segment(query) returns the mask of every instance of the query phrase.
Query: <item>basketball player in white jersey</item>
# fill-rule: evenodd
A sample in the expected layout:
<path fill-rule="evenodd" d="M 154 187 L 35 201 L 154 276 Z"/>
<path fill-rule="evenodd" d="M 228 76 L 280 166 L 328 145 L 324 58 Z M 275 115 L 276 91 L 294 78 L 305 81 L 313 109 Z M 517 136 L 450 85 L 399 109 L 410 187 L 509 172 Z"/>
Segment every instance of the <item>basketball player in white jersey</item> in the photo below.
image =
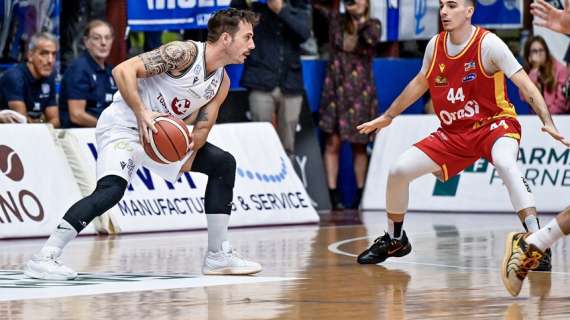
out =
<path fill-rule="evenodd" d="M 471 24 L 471 18 L 475 10 L 476 0 L 440 0 L 440 17 L 445 31 L 433 37 L 426 48 L 422 69 L 383 115 L 358 127 L 361 133 L 372 133 L 390 125 L 393 119 L 401 113 L 429 89 L 436 112 L 441 124 L 439 129 L 404 152 L 390 169 L 386 194 L 386 207 L 388 218 L 388 233 L 377 239 L 371 247 L 360 254 L 357 261 L 362 264 L 374 264 L 382 262 L 389 257 L 403 257 L 411 251 L 411 246 L 403 229 L 404 216 L 407 210 L 409 193 L 409 183 L 419 177 L 432 172 L 445 182 L 483 156 L 492 163 L 506 186 L 513 206 L 527 231 L 534 232 L 539 229 L 534 198 L 517 164 L 518 151 L 521 132 L 514 107 L 508 100 L 505 83 L 505 76 L 511 79 L 519 89 L 543 123 L 542 131 L 569 147 L 570 142 L 559 133 L 549 113 L 541 94 L 503 41 L 492 33 Z M 549 256 L 544 254 L 542 270 L 550 270 L 551 266 Z"/>
<path fill-rule="evenodd" d="M 236 169 L 236 162 L 232 155 L 207 142 L 206 139 L 217 118 L 219 108 L 226 97 L 230 88 L 229 78 L 223 67 L 228 64 L 242 64 L 253 48 L 253 27 L 257 22 L 257 17 L 252 11 L 228 9 L 216 12 L 208 22 L 208 40 L 204 43 L 189 41 L 175 41 L 130 59 L 118 65 L 112 72 L 119 90 L 114 96 L 113 102 L 100 116 L 96 129 L 96 139 L 99 156 L 97 160 L 97 186 L 93 193 L 72 206 L 39 252 L 33 256 L 25 266 L 24 274 L 33 278 L 57 280 L 74 279 L 78 274 L 62 264 L 58 259 L 66 245 L 96 217 L 104 213 L 120 201 L 135 171 L 143 164 L 164 178 L 172 182 L 176 181 L 180 173 L 191 170 L 209 175 L 205 196 L 205 206 L 208 228 L 208 249 L 202 270 L 203 274 L 253 274 L 262 270 L 261 265 L 243 258 L 234 251 L 227 240 L 227 235 Z M 149 139 L 149 129 L 156 132 L 152 119 L 164 114 L 169 114 L 194 124 L 190 148 L 192 152 L 179 162 L 163 165 L 153 162 L 144 152 L 141 142 Z"/>

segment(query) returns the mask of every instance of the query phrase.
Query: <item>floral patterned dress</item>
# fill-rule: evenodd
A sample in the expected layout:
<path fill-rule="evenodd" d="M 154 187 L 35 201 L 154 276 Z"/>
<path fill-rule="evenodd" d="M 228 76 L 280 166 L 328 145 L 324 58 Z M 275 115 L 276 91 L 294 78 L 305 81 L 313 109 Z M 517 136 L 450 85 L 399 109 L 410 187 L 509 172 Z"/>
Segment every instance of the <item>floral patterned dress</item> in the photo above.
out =
<path fill-rule="evenodd" d="M 331 56 L 328 66 L 321 98 L 319 127 L 325 132 L 339 134 L 342 140 L 352 143 L 365 144 L 369 142 L 369 136 L 358 133 L 356 126 L 364 122 L 369 121 L 378 115 L 378 102 L 372 72 L 372 62 L 375 44 L 379 41 L 381 33 L 381 24 L 379 20 L 371 18 L 357 27 L 357 31 L 352 40 L 353 45 L 347 45 L 347 38 L 352 36 L 344 32 L 341 15 L 332 12 L 328 15 L 330 19 L 329 28 L 329 34 L 331 49 Z M 349 51 L 345 49 L 351 47 Z"/>

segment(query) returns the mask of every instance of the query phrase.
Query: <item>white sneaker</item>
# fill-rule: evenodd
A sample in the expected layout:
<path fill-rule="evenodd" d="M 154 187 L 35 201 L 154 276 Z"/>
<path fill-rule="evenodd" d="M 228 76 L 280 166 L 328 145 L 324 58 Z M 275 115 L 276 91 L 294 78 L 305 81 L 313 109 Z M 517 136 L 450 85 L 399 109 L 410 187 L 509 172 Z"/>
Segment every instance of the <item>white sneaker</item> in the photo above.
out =
<path fill-rule="evenodd" d="M 61 250 L 53 251 L 47 254 L 39 253 L 35 254 L 26 264 L 24 268 L 24 274 L 31 278 L 47 280 L 71 280 L 77 278 L 77 273 L 64 265 L 57 259 L 59 257 Z"/>
<path fill-rule="evenodd" d="M 222 243 L 222 250 L 218 251 L 219 252 L 208 251 L 205 257 L 202 273 L 206 275 L 248 275 L 257 273 L 261 271 L 262 267 L 259 263 L 247 260 L 239 255 L 231 246 L 227 240 Z"/>

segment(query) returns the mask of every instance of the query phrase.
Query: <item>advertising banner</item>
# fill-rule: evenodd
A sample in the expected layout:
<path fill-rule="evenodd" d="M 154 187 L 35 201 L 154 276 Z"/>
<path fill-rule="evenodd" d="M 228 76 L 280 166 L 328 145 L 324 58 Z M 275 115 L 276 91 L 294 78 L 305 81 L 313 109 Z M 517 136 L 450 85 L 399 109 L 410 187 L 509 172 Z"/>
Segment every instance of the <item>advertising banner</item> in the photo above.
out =
<path fill-rule="evenodd" d="M 503 29 L 522 28 L 523 11 L 523 0 L 477 0 L 477 6 L 472 20 L 473 24 L 479 25 L 486 28 L 499 29 Z"/>
<path fill-rule="evenodd" d="M 378 18 L 382 23 L 383 29 L 381 41 L 395 41 L 425 39 L 429 39 L 438 32 L 439 10 L 439 0 L 378 0 L 376 1 L 370 1 L 371 5 L 371 16 Z"/>
<path fill-rule="evenodd" d="M 160 31 L 172 29 L 183 29 L 206 28 L 210 15 L 214 12 L 229 6 L 231 0 L 148 0 L 144 1 L 138 0 L 129 0 L 127 8 L 128 12 L 128 24 L 130 29 L 134 31 Z"/>
<path fill-rule="evenodd" d="M 513 210 L 507 190 L 493 165 L 486 160 L 480 159 L 461 173 L 443 184 L 431 174 L 421 177 L 411 183 L 410 187 L 409 210 L 484 212 L 512 212 Z M 570 205 L 570 150 L 546 134 L 540 131 L 542 124 L 537 116 L 518 116 L 522 129 L 522 138 L 518 161 L 522 174 L 535 197 L 537 209 L 541 212 L 557 212 Z M 400 116 L 387 128 L 383 129 L 377 136 L 369 169 L 363 202 L 363 209 L 385 209 L 387 176 L 390 168 L 404 151 L 436 129 L 439 125 L 437 118 L 431 115 L 419 115 L 415 116 Z M 565 136 L 570 136 L 570 116 L 554 116 L 554 120 L 561 133 Z"/>
<path fill-rule="evenodd" d="M 209 136 L 208 141 L 229 152 L 236 158 L 237 168 L 232 215 L 230 226 L 248 226 L 302 223 L 313 223 L 318 221 L 318 215 L 311 205 L 311 201 L 285 153 L 274 129 L 268 123 L 243 123 L 239 124 L 221 124 L 214 126 Z M 204 196 L 207 180 L 205 175 L 194 172 L 184 173 L 176 183 L 171 184 L 144 167 L 137 171 L 123 199 L 111 211 L 113 221 L 117 223 L 121 232 L 133 232 L 194 229 L 206 227 Z M 71 129 L 70 133 L 76 135 L 80 142 L 80 151 L 91 156 L 92 170 L 95 170 L 96 149 L 93 129 Z"/>
<path fill-rule="evenodd" d="M 65 157 L 60 147 L 56 145 L 54 136 L 49 126 L 41 124 L 34 125 L 2 124 L 0 128 L 0 238 L 16 238 L 38 236 L 47 236 L 52 232 L 67 210 L 73 203 L 81 198 L 79 190 Z M 83 233 L 94 233 L 93 227 L 89 227 Z"/>

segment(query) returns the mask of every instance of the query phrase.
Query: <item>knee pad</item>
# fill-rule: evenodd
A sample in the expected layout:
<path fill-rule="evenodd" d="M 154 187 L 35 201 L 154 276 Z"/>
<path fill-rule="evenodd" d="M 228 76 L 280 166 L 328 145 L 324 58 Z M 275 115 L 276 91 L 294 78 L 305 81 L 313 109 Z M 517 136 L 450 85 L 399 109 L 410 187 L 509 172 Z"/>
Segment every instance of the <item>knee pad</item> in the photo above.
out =
<path fill-rule="evenodd" d="M 217 174 L 218 172 L 218 178 L 222 180 L 224 184 L 225 184 L 233 188 L 235 184 L 236 168 L 237 165 L 234 156 L 228 152 L 224 152 L 220 158 L 220 163 L 218 167 Z"/>
<path fill-rule="evenodd" d="M 111 175 L 104 177 L 98 181 L 97 186 L 95 190 L 91 196 L 94 197 L 98 205 L 108 207 L 105 211 L 109 209 L 121 200 L 123 196 L 128 184 L 126 180 L 118 176 Z"/>
<path fill-rule="evenodd" d="M 233 197 L 233 190 L 235 182 L 236 168 L 236 162 L 234 157 L 228 152 L 223 152 L 216 158 L 215 165 L 216 163 L 215 170 L 209 177 L 205 194 L 205 207 L 206 213 L 219 213 L 230 214 Z"/>
<path fill-rule="evenodd" d="M 68 222 L 79 232 L 84 228 L 95 218 L 108 210 L 120 201 L 123 196 L 128 184 L 126 180 L 118 176 L 110 175 L 112 176 L 105 176 L 97 182 L 96 188 L 92 194 L 80 200 L 71 207 L 64 216 L 64 219 Z"/>

